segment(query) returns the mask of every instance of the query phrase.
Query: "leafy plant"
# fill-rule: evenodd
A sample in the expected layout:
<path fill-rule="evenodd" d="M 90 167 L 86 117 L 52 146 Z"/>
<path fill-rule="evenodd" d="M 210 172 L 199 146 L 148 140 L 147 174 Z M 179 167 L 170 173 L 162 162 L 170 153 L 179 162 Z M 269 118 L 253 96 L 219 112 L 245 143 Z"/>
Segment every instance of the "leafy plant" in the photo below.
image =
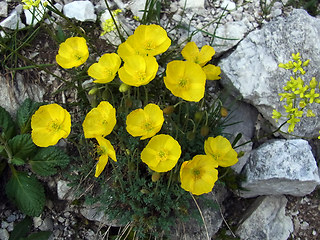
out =
<path fill-rule="evenodd" d="M 1 156 L 0 161 L 6 163 L 9 167 L 11 171 L 11 176 L 6 184 L 6 193 L 9 199 L 24 213 L 29 216 L 38 216 L 42 213 L 45 203 L 45 193 L 44 188 L 40 181 L 37 179 L 36 175 L 43 176 L 50 176 L 56 174 L 58 167 L 64 168 L 69 162 L 69 156 L 58 147 L 42 148 L 37 147 L 33 142 L 30 134 L 31 128 L 30 124 L 32 114 L 43 104 L 34 102 L 27 98 L 18 109 L 15 122 L 4 108 L 0 107 L 0 154 Z M 27 169 L 31 168 L 31 172 Z"/>
<path fill-rule="evenodd" d="M 45 240 L 49 239 L 49 238 L 52 233 L 53 232 L 47 231 L 43 231 L 29 234 L 27 233 L 30 233 L 32 224 L 32 220 L 31 218 L 27 216 L 20 222 L 15 225 L 13 231 L 11 232 L 9 240 Z"/>

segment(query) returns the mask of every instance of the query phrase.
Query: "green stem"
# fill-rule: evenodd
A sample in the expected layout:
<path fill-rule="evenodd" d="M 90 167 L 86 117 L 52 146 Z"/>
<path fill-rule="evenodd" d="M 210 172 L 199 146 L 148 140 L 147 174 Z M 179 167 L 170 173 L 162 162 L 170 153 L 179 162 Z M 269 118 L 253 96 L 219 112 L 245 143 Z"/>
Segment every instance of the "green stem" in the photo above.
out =
<path fill-rule="evenodd" d="M 125 40 L 123 36 L 121 34 L 120 30 L 116 21 L 111 10 L 107 1 L 108 0 L 105 0 L 106 5 L 110 15 L 112 19 L 118 33 L 120 39 L 122 43 L 126 41 Z"/>

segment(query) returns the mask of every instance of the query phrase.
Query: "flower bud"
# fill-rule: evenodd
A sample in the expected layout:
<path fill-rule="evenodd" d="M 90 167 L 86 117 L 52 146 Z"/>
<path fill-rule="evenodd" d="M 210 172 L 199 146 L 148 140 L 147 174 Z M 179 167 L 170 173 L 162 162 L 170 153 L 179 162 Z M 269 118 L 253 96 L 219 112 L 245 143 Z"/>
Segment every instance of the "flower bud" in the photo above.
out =
<path fill-rule="evenodd" d="M 168 106 L 163 109 L 163 113 L 167 115 L 169 115 L 174 112 L 175 109 L 174 106 L 170 105 L 171 106 Z"/>
<path fill-rule="evenodd" d="M 201 127 L 200 132 L 201 136 L 205 137 L 206 136 L 209 134 L 209 127 L 206 125 L 205 125 Z"/>
<path fill-rule="evenodd" d="M 195 138 L 195 132 L 191 131 L 189 131 L 189 133 L 188 131 L 186 135 L 188 140 L 194 140 Z"/>
<path fill-rule="evenodd" d="M 119 91 L 123 93 L 129 90 L 130 86 L 124 83 L 122 83 L 119 88 Z"/>
<path fill-rule="evenodd" d="M 195 121 L 200 122 L 203 116 L 203 112 L 198 111 L 198 112 L 195 113 L 194 117 Z"/>
<path fill-rule="evenodd" d="M 92 88 L 88 93 L 90 95 L 94 95 L 98 90 L 98 88 L 96 87 Z"/>
<path fill-rule="evenodd" d="M 143 188 L 143 189 L 140 190 L 140 192 L 144 194 L 148 194 L 150 192 L 148 190 Z"/>
<path fill-rule="evenodd" d="M 239 152 L 237 157 L 240 158 L 244 156 L 245 152 L 243 151 L 241 151 Z"/>
<path fill-rule="evenodd" d="M 152 175 L 152 182 L 156 182 L 160 179 L 161 175 L 160 173 L 156 172 L 155 171 Z"/>
<path fill-rule="evenodd" d="M 221 107 L 220 112 L 221 116 L 223 117 L 227 117 L 228 115 L 228 111 L 225 107 Z"/>

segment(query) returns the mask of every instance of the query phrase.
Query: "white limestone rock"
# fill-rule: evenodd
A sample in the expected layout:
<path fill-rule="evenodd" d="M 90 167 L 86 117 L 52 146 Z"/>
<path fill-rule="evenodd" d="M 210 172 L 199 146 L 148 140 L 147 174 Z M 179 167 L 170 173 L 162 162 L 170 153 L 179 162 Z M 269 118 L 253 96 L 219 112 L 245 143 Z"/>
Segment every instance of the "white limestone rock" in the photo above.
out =
<path fill-rule="evenodd" d="M 5 1 L 1 1 L 0 4 L 0 17 L 7 17 L 8 13 L 8 3 Z"/>
<path fill-rule="evenodd" d="M 261 29 L 250 32 L 239 44 L 234 52 L 220 62 L 220 66 L 222 71 L 222 83 L 228 87 L 233 86 L 235 96 L 241 95 L 245 101 L 255 106 L 262 115 L 276 127 L 279 127 L 284 121 L 276 123 L 272 116 L 272 112 L 275 108 L 284 114 L 283 108 L 284 102 L 280 102 L 279 93 L 283 92 L 283 87 L 293 73 L 291 71 L 277 68 L 279 63 L 285 63 L 291 60 L 291 54 L 298 52 L 302 55 L 303 59 L 311 59 L 309 66 L 305 68 L 307 72 L 302 78 L 309 81 L 313 76 L 320 80 L 320 72 L 317 70 L 320 63 L 320 43 L 318 39 L 320 35 L 320 20 L 310 16 L 306 11 L 300 9 L 296 9 L 286 18 L 280 18 L 265 25 Z M 302 117 L 301 121 L 296 126 L 294 134 L 304 137 L 317 137 L 320 129 L 320 116 L 318 113 L 317 117 Z M 312 110 L 316 113 L 320 112 L 320 107 L 318 103 Z M 282 131 L 286 131 L 286 127 L 283 127 Z"/>
<path fill-rule="evenodd" d="M 23 8 L 21 4 L 19 4 L 10 14 L 8 17 L 3 20 L 0 24 L 1 27 L 10 29 L 14 30 L 19 29 L 21 29 L 25 27 L 25 24 L 22 23 L 20 15 L 22 11 L 22 7 Z"/>
<path fill-rule="evenodd" d="M 220 8 L 224 9 L 228 11 L 232 11 L 236 9 L 236 4 L 232 1 L 228 0 L 224 0 L 221 4 Z"/>
<path fill-rule="evenodd" d="M 142 15 L 143 17 L 146 1 L 144 0 L 136 0 L 134 1 L 129 1 L 126 7 L 130 9 L 135 17 L 136 15 L 137 17 L 142 18 Z"/>
<path fill-rule="evenodd" d="M 121 224 L 117 221 L 115 220 L 110 220 L 106 213 L 97 205 L 91 206 L 86 205 L 85 207 L 80 209 L 80 213 L 87 219 L 91 221 L 95 221 L 100 222 L 105 225 L 110 226 L 117 227 L 121 227 L 125 226 Z"/>
<path fill-rule="evenodd" d="M 72 194 L 72 189 L 69 185 L 68 187 L 69 182 L 68 181 L 60 180 L 57 183 L 57 194 L 59 199 L 62 200 L 66 200 L 71 201 L 75 200 L 75 197 L 73 193 Z"/>
<path fill-rule="evenodd" d="M 245 21 L 235 21 L 233 22 L 228 22 L 225 24 L 219 25 L 215 35 L 219 37 L 220 38 L 215 38 L 214 43 L 213 41 L 213 46 L 216 52 L 217 57 L 226 51 L 227 51 L 238 44 L 245 36 L 249 31 L 249 29 L 246 24 Z M 209 28 L 209 32 L 214 32 L 215 25 L 214 27 L 213 25 Z M 231 40 L 226 40 L 228 39 L 233 39 Z M 225 38 L 226 39 L 221 39 L 221 38 Z"/>
<path fill-rule="evenodd" d="M 244 168 L 243 172 L 247 177 L 246 181 L 242 183 L 242 187 L 248 191 L 241 191 L 240 195 L 246 198 L 255 197 L 261 195 L 279 195 L 286 194 L 296 196 L 303 196 L 312 192 L 316 186 L 320 184 L 319 173 L 317 165 L 311 150 L 310 146 L 306 140 L 299 139 L 285 140 L 274 140 L 263 144 L 258 148 L 251 152 L 248 162 Z"/>
<path fill-rule="evenodd" d="M 287 203 L 287 199 L 283 196 L 267 196 L 263 197 L 260 197 L 255 201 L 242 220 L 236 232 L 237 235 L 243 240 L 287 240 L 293 230 L 293 224 L 290 217 L 285 215 L 285 208 Z"/>
<path fill-rule="evenodd" d="M 185 5 L 186 8 L 204 8 L 204 5 L 205 1 L 203 0 L 179 0 L 179 4 L 182 9 Z"/>
<path fill-rule="evenodd" d="M 95 13 L 94 12 L 94 5 L 89 1 L 75 1 L 65 5 L 63 9 L 63 13 L 68 17 L 71 18 L 75 18 L 75 19 L 83 22 L 86 21 L 96 21 L 97 17 Z"/>

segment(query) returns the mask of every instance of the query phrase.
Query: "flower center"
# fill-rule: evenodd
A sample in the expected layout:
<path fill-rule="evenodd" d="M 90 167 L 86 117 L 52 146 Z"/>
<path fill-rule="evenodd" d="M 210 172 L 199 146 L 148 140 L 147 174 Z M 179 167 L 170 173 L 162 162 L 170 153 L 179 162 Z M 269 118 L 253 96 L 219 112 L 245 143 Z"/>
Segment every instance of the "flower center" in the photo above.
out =
<path fill-rule="evenodd" d="M 78 62 L 79 61 L 82 59 L 82 58 L 83 57 L 77 54 L 75 54 L 74 56 Z"/>
<path fill-rule="evenodd" d="M 152 123 L 148 122 L 147 121 L 144 125 L 144 127 L 146 131 L 150 131 L 154 129 L 153 128 Z"/>
<path fill-rule="evenodd" d="M 165 151 L 160 150 L 158 154 L 160 158 L 160 161 L 165 161 L 167 159 L 167 155 Z"/>
<path fill-rule="evenodd" d="M 211 154 L 211 156 L 212 156 L 214 160 L 218 161 L 220 157 L 220 155 L 218 154 Z"/>
<path fill-rule="evenodd" d="M 144 72 L 139 72 L 137 73 L 138 79 L 138 81 L 143 82 L 144 82 L 146 77 L 146 73 Z"/>
<path fill-rule="evenodd" d="M 180 79 L 179 84 L 180 87 L 185 87 L 188 81 L 186 80 L 188 79 Z"/>
<path fill-rule="evenodd" d="M 50 131 L 54 132 L 58 132 L 60 130 L 60 126 L 56 121 L 52 121 L 49 125 L 49 127 Z"/>
<path fill-rule="evenodd" d="M 198 169 L 194 169 L 193 172 L 193 174 L 197 176 L 200 175 L 200 170 Z"/>
<path fill-rule="evenodd" d="M 148 50 L 153 50 L 155 47 L 153 43 L 151 42 L 147 42 L 145 45 L 145 49 Z"/>

